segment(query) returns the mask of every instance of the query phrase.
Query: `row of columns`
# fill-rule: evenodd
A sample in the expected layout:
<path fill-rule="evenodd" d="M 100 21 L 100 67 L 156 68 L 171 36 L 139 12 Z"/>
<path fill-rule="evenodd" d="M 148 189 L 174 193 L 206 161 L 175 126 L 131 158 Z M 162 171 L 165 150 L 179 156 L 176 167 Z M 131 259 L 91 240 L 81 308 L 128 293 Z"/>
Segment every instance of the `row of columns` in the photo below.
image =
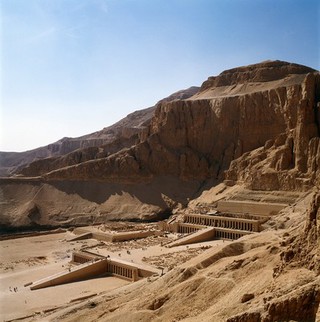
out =
<path fill-rule="evenodd" d="M 223 231 L 215 231 L 215 237 L 219 238 L 226 239 L 234 240 L 239 238 L 243 236 L 242 234 L 238 233 Z"/>
<path fill-rule="evenodd" d="M 85 254 L 81 254 L 73 253 L 72 256 L 72 262 L 81 264 L 89 262 L 93 260 L 94 259 L 90 256 L 91 257 L 87 256 L 83 255 Z"/>
<path fill-rule="evenodd" d="M 226 228 L 233 229 L 249 231 L 255 231 L 254 226 L 252 222 L 246 222 L 234 220 L 226 219 L 209 218 L 205 217 L 204 218 L 199 216 L 186 215 L 184 218 L 185 222 L 188 223 L 202 225 L 209 226 Z"/>
<path fill-rule="evenodd" d="M 178 232 L 181 233 L 192 233 L 197 231 L 200 230 L 194 227 L 189 226 L 185 226 L 179 225 Z"/>
<path fill-rule="evenodd" d="M 132 267 L 125 267 L 121 265 L 114 263 L 111 262 L 107 264 L 107 272 L 111 274 L 116 275 L 123 277 L 124 277 L 133 281 L 136 281 L 138 278 L 138 272 L 136 268 Z"/>
<path fill-rule="evenodd" d="M 134 281 L 138 280 L 138 268 L 135 267 L 125 266 L 109 260 L 107 262 L 106 270 L 108 273 L 116 275 Z M 83 264 L 84 263 L 91 262 L 95 259 L 94 258 L 84 255 L 86 254 L 73 253 L 72 257 L 72 261 L 75 263 Z"/>

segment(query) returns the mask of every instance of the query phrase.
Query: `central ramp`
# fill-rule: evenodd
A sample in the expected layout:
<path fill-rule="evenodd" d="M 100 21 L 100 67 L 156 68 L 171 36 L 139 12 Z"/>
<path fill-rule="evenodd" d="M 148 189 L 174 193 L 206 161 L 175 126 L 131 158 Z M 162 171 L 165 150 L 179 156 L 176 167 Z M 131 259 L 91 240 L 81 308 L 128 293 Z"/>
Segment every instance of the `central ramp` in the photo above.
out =
<path fill-rule="evenodd" d="M 209 241 L 214 239 L 215 235 L 215 228 L 213 227 L 209 227 L 197 231 L 191 234 L 171 243 L 167 245 L 166 246 L 170 248 L 173 247 L 177 246 L 186 245 L 194 243 Z"/>
<path fill-rule="evenodd" d="M 103 259 L 92 263 L 92 262 L 85 263 L 76 267 L 69 271 L 63 271 L 32 283 L 30 287 L 31 290 L 34 290 L 42 288 L 64 284 L 92 278 L 101 276 L 106 275 L 107 259 Z"/>

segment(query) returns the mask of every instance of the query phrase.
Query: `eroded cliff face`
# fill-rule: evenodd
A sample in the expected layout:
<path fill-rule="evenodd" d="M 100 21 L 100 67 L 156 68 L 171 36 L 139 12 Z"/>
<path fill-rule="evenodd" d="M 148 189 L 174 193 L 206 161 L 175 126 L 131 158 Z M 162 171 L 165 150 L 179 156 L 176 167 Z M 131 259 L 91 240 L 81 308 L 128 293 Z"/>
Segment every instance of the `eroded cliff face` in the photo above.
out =
<path fill-rule="evenodd" d="M 286 123 L 285 130 L 280 135 L 275 136 L 273 140 L 267 141 L 263 147 L 244 154 L 239 158 L 231 162 L 230 168 L 226 173 L 227 182 L 231 184 L 238 182 L 244 183 L 249 188 L 259 190 L 307 190 L 314 186 L 319 186 L 320 162 L 319 134 L 320 82 L 320 77 L 319 73 L 310 73 L 305 76 L 300 86 L 297 85 L 285 90 L 287 99 L 282 108 L 282 113 L 286 118 Z"/>
<path fill-rule="evenodd" d="M 154 113 L 156 106 L 141 110 L 135 111 L 113 125 L 96 132 L 77 138 L 65 138 L 44 148 L 19 154 L 19 156 L 24 156 L 23 162 L 17 172 L 25 176 L 38 176 L 57 169 L 78 164 L 90 160 L 105 158 L 123 149 L 136 145 L 139 141 L 139 133 L 145 129 L 149 125 Z M 198 92 L 199 88 L 195 86 L 174 93 L 158 102 L 157 104 L 188 98 Z M 6 165 L 15 158 L 13 154 L 11 158 L 7 156 Z M 42 155 L 38 155 L 41 151 Z"/>
<path fill-rule="evenodd" d="M 52 144 L 29 151 L 16 153 L 14 152 L 0 152 L 0 176 L 6 177 L 18 173 L 27 176 L 36 176 L 66 166 L 72 165 L 95 158 L 101 153 L 106 156 L 125 147 L 129 147 L 136 142 L 138 133 L 149 123 L 154 111 L 154 106 L 143 110 L 134 112 L 130 114 L 125 118 L 113 125 L 96 132 L 76 138 L 64 138 Z"/>
<path fill-rule="evenodd" d="M 306 147 L 310 139 L 317 137 L 318 133 L 315 110 L 318 74 L 306 67 L 282 62 L 268 62 L 224 72 L 220 75 L 205 82 L 198 93 L 187 99 L 168 102 L 164 101 L 158 104 L 150 125 L 139 134 L 139 143 L 132 147 L 109 156 L 45 174 L 46 179 L 69 179 L 118 181 L 127 183 L 150 179 L 162 175 L 170 175 L 186 180 L 196 179 L 201 180 L 212 178 L 222 180 L 231 162 L 240 157 L 244 158 L 252 151 L 263 146 L 272 146 L 271 140 L 288 136 L 286 151 L 293 148 L 295 167 L 301 172 L 305 173 L 309 171 Z M 227 175 L 228 180 L 245 181 L 243 177 L 248 164 L 242 163 L 242 168 L 234 163 Z M 287 160 L 283 157 L 277 164 L 275 171 L 281 170 L 283 166 L 292 167 L 292 158 Z M 311 149 L 317 154 L 318 145 L 314 141 Z M 264 151 L 257 158 L 263 158 L 268 154 Z M 256 162 L 250 154 L 250 162 Z M 283 187 L 273 185 L 270 189 Z"/>

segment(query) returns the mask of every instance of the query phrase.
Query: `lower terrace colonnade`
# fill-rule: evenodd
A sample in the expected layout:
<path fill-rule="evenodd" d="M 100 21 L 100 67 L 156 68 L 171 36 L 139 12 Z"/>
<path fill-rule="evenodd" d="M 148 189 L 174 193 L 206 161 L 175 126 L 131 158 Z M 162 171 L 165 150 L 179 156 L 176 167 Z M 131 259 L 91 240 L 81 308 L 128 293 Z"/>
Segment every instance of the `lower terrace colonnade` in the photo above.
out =
<path fill-rule="evenodd" d="M 238 232 L 227 231 L 217 230 L 215 232 L 215 237 L 218 238 L 224 239 L 235 240 L 247 234 L 243 234 Z"/>
<path fill-rule="evenodd" d="M 196 232 L 201 229 L 203 229 L 204 228 L 200 226 L 196 227 L 198 226 L 192 226 L 192 224 L 186 224 L 180 223 L 178 227 L 178 233 L 187 233 L 187 234 Z"/>
<path fill-rule="evenodd" d="M 138 279 L 138 269 L 134 267 L 125 266 L 120 263 L 116 263 L 111 261 L 107 263 L 107 272 L 113 275 L 114 275 L 125 278 L 130 280 L 135 281 Z"/>
<path fill-rule="evenodd" d="M 138 268 L 134 266 L 128 265 L 124 263 L 118 262 L 108 258 L 105 262 L 105 272 L 114 275 L 133 281 L 139 280 L 138 279 Z M 72 261 L 73 263 L 82 264 L 86 263 L 90 264 L 90 262 L 94 262 L 99 259 L 90 254 L 87 254 L 83 252 L 74 252 L 72 255 Z"/>

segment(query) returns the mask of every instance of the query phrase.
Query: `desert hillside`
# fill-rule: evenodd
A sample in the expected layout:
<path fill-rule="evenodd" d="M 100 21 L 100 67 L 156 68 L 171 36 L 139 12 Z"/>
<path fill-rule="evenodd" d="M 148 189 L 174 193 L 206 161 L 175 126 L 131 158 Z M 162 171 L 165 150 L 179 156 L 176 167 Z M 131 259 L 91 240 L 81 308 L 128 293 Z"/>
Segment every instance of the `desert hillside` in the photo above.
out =
<path fill-rule="evenodd" d="M 203 191 L 226 179 L 228 185 L 241 184 L 248 188 L 258 190 L 308 190 L 319 183 L 319 118 L 318 114 L 319 90 L 319 73 L 305 66 L 279 61 L 269 61 L 228 70 L 215 77 L 209 77 L 199 89 L 194 87 L 174 94 L 159 102 L 155 107 L 133 113 L 123 120 L 106 129 L 78 139 L 66 139 L 50 146 L 50 157 L 33 162 L 19 168 L 19 176 L 1 179 L 1 192 L 3 197 L 1 223 L 2 227 L 56 226 L 98 223 L 106 219 L 120 219 L 127 218 L 154 219 L 160 216 L 168 216 L 176 209 L 182 209 Z M 92 145 L 84 149 L 72 150 L 80 147 Z M 28 161 L 28 151 L 24 156 Z"/>

